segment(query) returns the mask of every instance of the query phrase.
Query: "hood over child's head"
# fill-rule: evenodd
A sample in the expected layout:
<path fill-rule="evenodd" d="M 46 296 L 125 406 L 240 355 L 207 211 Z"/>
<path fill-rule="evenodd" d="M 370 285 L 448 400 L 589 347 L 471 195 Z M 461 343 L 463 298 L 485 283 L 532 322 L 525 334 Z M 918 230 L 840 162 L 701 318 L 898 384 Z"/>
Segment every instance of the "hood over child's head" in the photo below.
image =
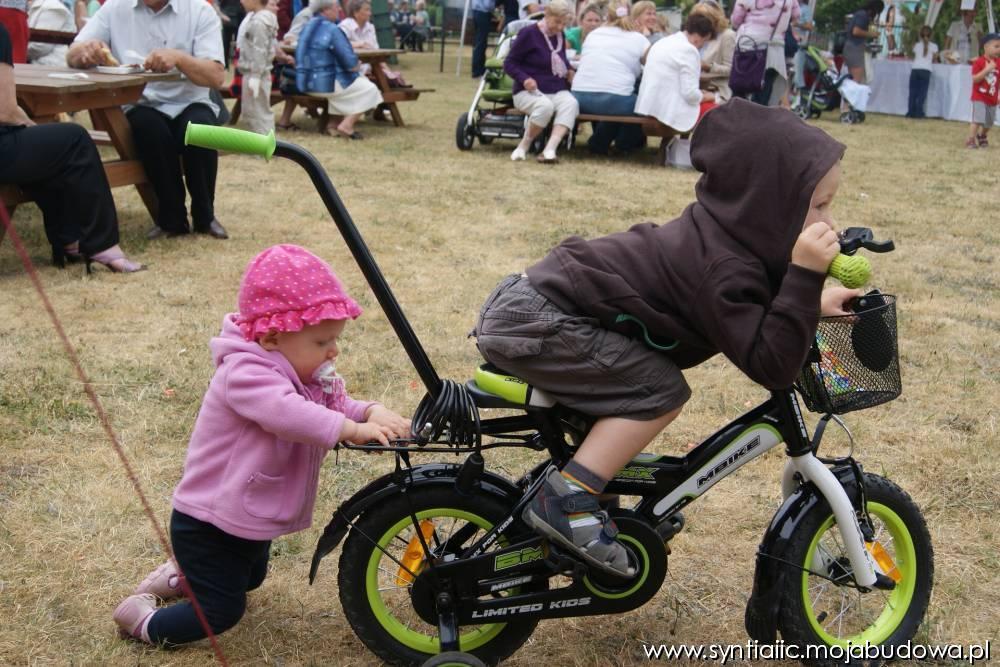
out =
<path fill-rule="evenodd" d="M 791 251 L 802 229 L 814 190 L 821 179 L 843 156 L 846 147 L 819 129 L 809 125 L 787 110 L 762 106 L 735 97 L 730 102 L 707 113 L 694 131 L 691 148 L 692 164 L 702 175 L 696 186 L 695 220 L 700 224 L 716 224 L 764 263 L 769 274 L 779 277 L 784 274 L 791 257 Z"/>

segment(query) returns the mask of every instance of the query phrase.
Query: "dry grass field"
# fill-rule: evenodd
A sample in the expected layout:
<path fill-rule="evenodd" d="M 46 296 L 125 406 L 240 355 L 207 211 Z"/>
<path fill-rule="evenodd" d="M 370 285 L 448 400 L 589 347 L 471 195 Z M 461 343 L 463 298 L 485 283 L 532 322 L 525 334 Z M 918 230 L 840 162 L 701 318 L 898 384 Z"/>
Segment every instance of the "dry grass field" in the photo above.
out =
<path fill-rule="evenodd" d="M 927 643 L 977 643 L 1000 638 L 1000 487 L 997 340 L 1000 330 L 997 212 L 999 149 L 964 151 L 964 124 L 873 116 L 862 126 L 843 126 L 831 114 L 815 122 L 849 147 L 844 162 L 845 179 L 834 207 L 842 226 L 869 226 L 898 244 L 895 254 L 873 257 L 877 286 L 898 295 L 904 395 L 891 404 L 846 417 L 858 442 L 856 454 L 868 470 L 886 475 L 910 492 L 927 517 L 936 553 L 936 579 L 930 610 L 917 640 Z M 474 81 L 454 76 L 454 46 L 440 75 L 437 53 L 406 55 L 401 66 L 409 80 L 438 90 L 402 107 L 407 128 L 364 122 L 365 141 L 351 142 L 299 131 L 282 135 L 315 153 L 327 170 L 442 377 L 466 380 L 480 360 L 468 333 L 481 302 L 500 277 L 525 267 L 569 234 L 596 237 L 644 220 L 669 221 L 691 200 L 696 173 L 656 167 L 653 150 L 629 159 L 593 158 L 578 148 L 554 167 L 509 161 L 509 140 L 459 153 L 454 144 L 455 121 L 472 99 Z M 129 276 L 51 268 L 37 208 L 21 206 L 14 219 L 41 279 L 107 411 L 160 522 L 168 518 L 171 492 L 180 475 L 187 440 L 212 370 L 206 343 L 235 305 L 241 271 L 258 250 L 281 241 L 302 244 L 330 261 L 367 313 L 346 331 L 339 367 L 355 396 L 378 399 L 408 415 L 423 394 L 417 377 L 303 171 L 290 162 L 226 155 L 220 162 L 217 213 L 232 235 L 228 242 L 199 237 L 146 241 L 149 218 L 134 190 L 116 189 L 123 247 L 150 270 Z M 215 658 L 207 642 L 166 652 L 118 640 L 110 612 L 165 556 L 8 239 L 0 248 L 0 619 L 0 665 L 209 665 Z M 688 528 L 672 542 L 671 570 L 659 594 L 643 608 L 621 616 L 543 621 L 531 641 L 509 661 L 509 665 L 622 665 L 643 663 L 641 643 L 744 643 L 743 609 L 751 588 L 755 548 L 780 500 L 780 447 L 741 471 L 687 510 Z M 343 453 L 324 467 L 313 529 L 274 542 L 269 578 L 251 597 L 243 622 L 219 640 L 232 665 L 368 665 L 377 662 L 351 632 L 337 600 L 336 553 L 325 559 L 315 586 L 307 585 L 308 564 L 319 532 L 339 503 L 390 466 L 391 459 Z M 720 358 L 688 373 L 695 395 L 679 420 L 651 448 L 677 454 L 766 395 Z M 495 450 L 487 455 L 488 467 L 514 477 L 538 460 L 536 453 Z M 844 451 L 845 437 L 831 434 L 825 452 Z"/>

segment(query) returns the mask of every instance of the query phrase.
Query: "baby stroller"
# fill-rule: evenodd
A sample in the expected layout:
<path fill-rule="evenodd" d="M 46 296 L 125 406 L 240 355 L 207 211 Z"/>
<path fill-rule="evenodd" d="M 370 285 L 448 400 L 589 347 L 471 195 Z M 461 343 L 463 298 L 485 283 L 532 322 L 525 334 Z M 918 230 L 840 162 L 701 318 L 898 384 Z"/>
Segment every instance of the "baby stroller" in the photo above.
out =
<path fill-rule="evenodd" d="M 806 82 L 806 88 L 799 91 L 792 108 L 802 119 L 819 118 L 824 111 L 832 111 L 840 108 L 842 100 L 847 103 L 848 109 L 841 114 L 840 119 L 843 123 L 854 124 L 864 122 L 870 87 L 855 82 L 846 74 L 838 74 L 833 65 L 816 46 L 807 46 L 806 51 L 804 78 Z"/>
<path fill-rule="evenodd" d="M 512 22 L 506 27 L 491 56 L 485 63 L 486 69 L 468 111 L 459 117 L 456 129 L 456 145 L 461 150 L 471 150 L 476 138 L 484 145 L 489 145 L 496 138 L 521 139 L 525 131 L 524 116 L 513 107 L 513 81 L 504 71 L 503 62 L 518 32 L 523 28 L 537 22 L 541 14 L 536 17 Z M 536 148 L 543 145 L 541 134 L 532 147 L 533 152 L 537 152 Z"/>

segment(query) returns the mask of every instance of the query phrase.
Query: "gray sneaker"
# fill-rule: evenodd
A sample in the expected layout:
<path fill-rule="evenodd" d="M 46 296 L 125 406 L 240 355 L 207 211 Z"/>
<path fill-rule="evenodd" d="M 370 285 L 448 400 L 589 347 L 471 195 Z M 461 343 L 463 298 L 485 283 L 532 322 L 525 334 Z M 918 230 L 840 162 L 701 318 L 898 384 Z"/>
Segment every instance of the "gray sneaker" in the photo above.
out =
<path fill-rule="evenodd" d="M 604 572 L 621 577 L 635 576 L 636 569 L 630 564 L 628 550 L 615 539 L 618 531 L 614 523 L 600 507 L 597 496 L 584 492 L 579 492 L 572 488 L 558 470 L 550 468 L 545 481 L 522 515 L 523 520 L 539 534 L 570 550 L 590 565 Z"/>

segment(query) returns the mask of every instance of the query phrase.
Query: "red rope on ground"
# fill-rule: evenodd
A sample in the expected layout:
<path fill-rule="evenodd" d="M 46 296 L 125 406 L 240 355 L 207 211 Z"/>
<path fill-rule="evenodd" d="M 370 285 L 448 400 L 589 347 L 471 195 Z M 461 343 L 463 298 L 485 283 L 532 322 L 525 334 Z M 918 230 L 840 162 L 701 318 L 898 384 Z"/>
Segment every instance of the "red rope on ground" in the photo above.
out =
<path fill-rule="evenodd" d="M 75 349 L 67 336 L 55 311 L 45 292 L 34 266 L 11 222 L 5 207 L 0 203 L 0 221 L 7 232 L 24 267 L 38 293 L 69 358 L 90 400 L 106 434 L 126 473 L 164 551 L 180 572 L 166 535 L 155 516 L 137 477 L 111 425 L 110 420 L 91 383 L 83 368 Z M 196 599 L 186 578 L 182 576 L 179 581 L 212 645 L 216 658 L 221 665 L 228 667 L 228 663 L 200 605 Z"/>

